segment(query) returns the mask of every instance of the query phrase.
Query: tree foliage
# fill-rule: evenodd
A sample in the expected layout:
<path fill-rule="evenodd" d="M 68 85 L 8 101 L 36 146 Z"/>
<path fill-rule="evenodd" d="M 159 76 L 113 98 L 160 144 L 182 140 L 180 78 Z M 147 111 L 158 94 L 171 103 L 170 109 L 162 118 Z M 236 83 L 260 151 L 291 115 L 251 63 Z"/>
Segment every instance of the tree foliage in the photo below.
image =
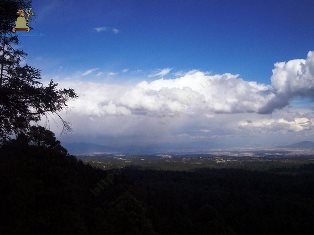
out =
<path fill-rule="evenodd" d="M 136 169 L 132 168 L 118 169 L 107 171 L 96 169 L 70 156 L 52 152 L 37 146 L 27 146 L 23 149 L 8 145 L 0 150 L 0 218 L 0 234 L 36 234 L 123 235 L 176 234 L 180 235 L 207 234 L 314 234 L 314 164 L 285 168 L 275 168 L 271 171 L 262 169 L 204 169 L 191 172 Z M 95 188 L 101 189 L 95 194 Z"/>
<path fill-rule="evenodd" d="M 55 114 L 59 116 L 63 123 L 64 127 L 69 128 L 68 123 L 61 118 L 58 113 L 65 107 L 68 100 L 77 97 L 73 89 L 62 89 L 58 88 L 58 84 L 51 80 L 46 86 L 41 80 L 41 75 L 39 70 L 28 65 L 22 65 L 21 60 L 26 57 L 26 53 L 16 48 L 19 42 L 17 36 L 11 33 L 12 25 L 16 16 L 12 16 L 17 12 L 18 4 L 14 1 L 6 1 L 0 3 L 0 13 L 6 12 L 3 16 L 1 13 L 0 48 L 0 141 L 2 142 L 11 136 L 20 134 L 30 130 L 31 124 L 40 121 L 42 117 L 51 114 Z"/>
<path fill-rule="evenodd" d="M 16 19 L 16 15 L 17 9 L 18 9 L 20 4 L 18 1 L 8 0 L 1 0 L 0 3 L 0 34 L 4 34 L 10 32 L 12 29 L 14 25 Z"/>
<path fill-rule="evenodd" d="M 27 132 L 26 133 L 22 133 L 17 136 L 16 140 L 11 141 L 11 143 L 16 144 L 20 146 L 33 146 L 37 148 L 42 148 L 54 153 L 62 154 L 66 155 L 67 151 L 56 138 L 54 133 L 40 126 L 31 126 Z"/>

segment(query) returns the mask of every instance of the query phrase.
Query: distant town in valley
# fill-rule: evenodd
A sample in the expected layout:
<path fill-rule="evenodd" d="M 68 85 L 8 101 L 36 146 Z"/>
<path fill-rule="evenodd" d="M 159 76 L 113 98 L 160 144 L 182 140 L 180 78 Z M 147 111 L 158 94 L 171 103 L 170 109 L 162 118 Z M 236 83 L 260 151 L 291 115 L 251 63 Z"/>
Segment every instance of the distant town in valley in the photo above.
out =
<path fill-rule="evenodd" d="M 77 157 L 88 164 L 104 170 L 119 169 L 127 167 L 139 167 L 144 169 L 171 170 L 192 170 L 202 168 L 250 168 L 254 169 L 263 168 L 288 167 L 306 164 L 314 163 L 314 143 L 309 141 L 302 142 L 286 146 L 279 146 L 275 148 L 262 149 L 215 150 L 204 152 L 178 152 L 156 153 L 114 153 L 95 151 L 95 152 L 76 154 Z"/>

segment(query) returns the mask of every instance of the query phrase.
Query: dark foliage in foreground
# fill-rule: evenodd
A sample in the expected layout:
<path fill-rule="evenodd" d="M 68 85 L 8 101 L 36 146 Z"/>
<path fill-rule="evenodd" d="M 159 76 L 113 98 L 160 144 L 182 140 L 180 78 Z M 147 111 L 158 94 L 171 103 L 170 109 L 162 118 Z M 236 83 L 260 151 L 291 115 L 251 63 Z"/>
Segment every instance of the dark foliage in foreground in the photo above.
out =
<path fill-rule="evenodd" d="M 148 210 L 148 215 L 151 220 L 156 231 L 161 234 L 301 234 L 313 234 L 314 230 L 313 220 L 314 216 L 314 165 L 309 165 L 289 171 L 279 169 L 274 172 L 262 172 L 241 170 L 237 169 L 199 170 L 193 173 L 177 172 L 150 171 L 126 170 L 123 174 L 134 182 L 136 189 L 135 195 L 139 200 L 144 202 Z"/>
<path fill-rule="evenodd" d="M 26 4 L 24 1 L 8 0 L 1 0 L 0 3 L 0 144 L 7 141 L 20 134 L 30 131 L 31 126 L 49 115 L 57 115 L 62 122 L 64 128 L 70 129 L 69 125 L 58 113 L 67 106 L 67 102 L 72 99 L 77 98 L 77 96 L 73 89 L 59 88 L 58 84 L 51 80 L 47 84 L 43 81 L 39 70 L 31 66 L 21 64 L 22 60 L 25 59 L 27 54 L 23 51 L 18 49 L 19 40 L 16 34 L 11 32 L 16 19 L 16 11 Z"/>
<path fill-rule="evenodd" d="M 48 148 L 40 146 L 27 146 L 13 141 L 10 145 L 3 146 L 0 150 L 0 193 L 1 197 L 0 204 L 0 234 L 73 234 L 77 235 L 84 234 L 153 234 L 151 225 L 146 217 L 145 210 L 141 202 L 134 197 L 129 191 L 129 181 L 120 177 L 115 177 L 103 171 L 95 169 L 62 152 L 53 152 Z M 97 196 L 95 190 L 101 188 L 105 191 Z M 105 189 L 104 182 L 108 179 L 108 183 Z"/>
<path fill-rule="evenodd" d="M 92 168 L 62 151 L 53 152 L 45 147 L 36 145 L 30 146 L 14 142 L 0 148 L 0 217 L 0 234 L 137 234 L 314 234 L 314 165 L 305 165 L 304 167 L 287 170 L 279 169 L 267 172 L 250 171 L 230 169 L 210 170 L 198 170 L 194 172 L 176 172 L 141 170 L 131 168 L 107 172 Z"/>
<path fill-rule="evenodd" d="M 14 25 L 16 18 L 16 14 L 18 7 L 19 9 L 19 4 L 17 1 L 9 0 L 1 0 L 0 5 L 0 34 L 3 34 L 11 31 Z"/>

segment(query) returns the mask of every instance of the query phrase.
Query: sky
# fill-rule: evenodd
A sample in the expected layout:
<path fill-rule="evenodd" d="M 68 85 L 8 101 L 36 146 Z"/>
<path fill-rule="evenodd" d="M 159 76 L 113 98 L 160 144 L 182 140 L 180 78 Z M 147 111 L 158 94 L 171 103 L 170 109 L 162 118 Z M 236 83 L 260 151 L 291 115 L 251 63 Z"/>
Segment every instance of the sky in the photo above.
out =
<path fill-rule="evenodd" d="M 72 132 L 61 135 L 61 123 L 53 116 L 42 122 L 50 127 L 63 142 L 84 142 L 101 144 L 111 147 L 130 149 L 152 149 L 157 151 L 184 150 L 201 150 L 227 148 L 271 147 L 307 140 L 314 140 L 314 114 L 313 110 L 314 84 L 314 41 L 313 14 L 314 2 L 310 0 L 227 0 L 112 0 L 108 1 L 92 0 L 88 1 L 70 0 L 33 0 L 33 9 L 35 16 L 29 24 L 34 28 L 30 33 L 20 32 L 20 47 L 29 54 L 23 62 L 40 69 L 44 80 L 54 79 L 62 87 L 73 87 L 79 96 L 61 115 L 72 124 Z"/>

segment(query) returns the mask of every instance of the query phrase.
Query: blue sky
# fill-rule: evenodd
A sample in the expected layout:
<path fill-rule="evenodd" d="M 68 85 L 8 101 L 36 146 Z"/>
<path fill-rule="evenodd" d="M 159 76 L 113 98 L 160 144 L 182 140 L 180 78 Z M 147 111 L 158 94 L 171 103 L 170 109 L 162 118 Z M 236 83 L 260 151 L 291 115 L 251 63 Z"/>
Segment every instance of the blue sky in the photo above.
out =
<path fill-rule="evenodd" d="M 302 58 L 313 45 L 314 34 L 313 25 L 314 16 L 313 12 L 314 2 L 305 0 L 297 1 L 293 0 L 261 1 L 241 0 L 237 1 L 217 0 L 177 0 L 165 1 L 161 0 L 97 1 L 81 1 L 67 0 L 39 1 L 33 0 L 33 9 L 37 15 L 32 24 L 34 28 L 33 33 L 44 33 L 44 37 L 23 37 L 23 46 L 29 53 L 29 60 L 44 57 L 51 62 L 47 65 L 43 62 L 43 71 L 51 72 L 55 71 L 56 66 L 62 66 L 65 72 L 70 72 L 85 68 L 96 67 L 111 71 L 120 70 L 125 68 L 147 70 L 169 67 L 179 70 L 186 70 L 197 69 L 218 73 L 228 72 L 241 75 L 244 79 L 268 82 L 274 62 L 288 60 L 292 58 Z M 115 33 L 107 31 L 98 33 L 93 29 L 97 27 L 117 28 L 119 32 Z"/>
<path fill-rule="evenodd" d="M 197 141 L 202 146 L 208 142 L 214 143 L 229 142 L 225 146 L 270 146 L 275 138 L 278 144 L 314 138 L 314 118 L 311 91 L 313 65 L 311 60 L 314 55 L 308 54 L 314 47 L 313 13 L 314 2 L 310 0 L 266 0 L 262 1 L 246 0 L 140 0 L 81 1 L 67 0 L 33 0 L 33 10 L 36 16 L 30 24 L 34 29 L 30 34 L 20 33 L 21 46 L 29 55 L 26 62 L 42 70 L 43 77 L 56 79 L 61 84 L 74 86 L 84 99 L 73 105 L 75 110 L 81 110 L 82 120 L 90 120 L 90 131 L 75 131 L 69 141 L 84 141 L 92 138 L 85 133 L 95 133 L 95 126 L 109 126 L 102 130 L 107 135 L 93 134 L 95 140 L 99 140 L 101 136 L 108 142 L 134 136 L 136 144 L 143 144 L 145 139 L 153 146 L 157 139 L 169 143 L 178 141 L 181 137 L 195 148 Z M 118 132 L 108 129 L 111 126 L 118 126 L 125 116 L 129 116 L 124 131 Z M 148 124 L 150 132 L 135 133 L 139 126 L 138 119 Z M 197 125 L 192 121 L 195 114 L 199 117 L 201 113 L 207 117 Z M 80 120 L 69 116 L 73 126 L 79 126 Z M 231 126 L 222 129 L 220 121 L 226 119 Z M 167 131 L 160 133 L 160 123 L 167 123 Z M 307 68 L 298 83 L 296 79 L 303 67 Z M 282 61 L 291 61 L 287 66 L 274 64 Z M 278 132 L 263 131 L 265 126 Z M 240 140 L 233 141 L 236 134 Z M 189 101 L 183 99 L 188 95 Z M 256 82 L 256 86 L 248 81 Z"/>

